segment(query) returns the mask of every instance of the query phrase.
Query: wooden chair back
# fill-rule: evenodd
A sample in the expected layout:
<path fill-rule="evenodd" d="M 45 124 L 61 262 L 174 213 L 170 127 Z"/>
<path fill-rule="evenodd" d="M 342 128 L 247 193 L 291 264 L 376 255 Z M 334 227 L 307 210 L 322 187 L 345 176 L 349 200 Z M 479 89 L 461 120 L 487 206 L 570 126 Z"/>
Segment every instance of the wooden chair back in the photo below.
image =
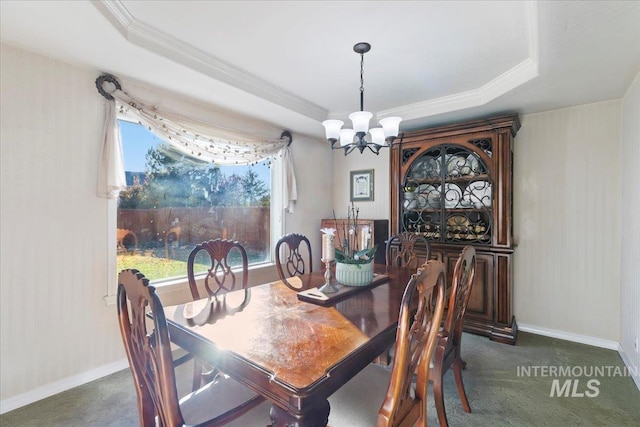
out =
<path fill-rule="evenodd" d="M 416 269 L 423 263 L 430 259 L 430 247 L 428 241 L 424 236 L 409 232 L 401 232 L 387 240 L 386 247 L 386 264 L 390 266 L 398 266 L 407 267 L 412 269 Z M 424 256 L 420 257 L 416 251 L 416 247 L 421 247 L 425 252 Z"/>
<path fill-rule="evenodd" d="M 464 412 L 472 412 L 465 390 L 461 371 L 465 368 L 466 363 L 461 356 L 461 342 L 464 318 L 469 300 L 475 276 L 476 264 L 476 252 L 473 246 L 465 246 L 455 265 L 448 304 L 446 317 L 443 328 L 439 333 L 434 355 L 433 366 L 430 379 L 433 383 L 433 395 L 439 421 L 441 427 L 448 427 L 448 422 L 444 403 L 443 378 L 445 373 L 452 367 L 458 392 Z"/>
<path fill-rule="evenodd" d="M 276 266 L 280 279 L 289 287 L 295 290 L 299 290 L 287 280 L 290 277 L 301 275 L 312 272 L 312 252 L 310 243 L 307 237 L 303 235 L 295 233 L 291 233 L 280 238 L 275 247 Z M 285 257 L 281 259 L 281 251 L 284 252 Z M 307 256 L 304 257 L 305 251 Z"/>
<path fill-rule="evenodd" d="M 385 399 L 378 413 L 378 426 L 426 426 L 427 422 L 426 411 L 430 361 L 432 356 L 444 310 L 445 298 L 445 265 L 439 260 L 430 260 L 421 266 L 408 283 L 402 300 L 396 340 L 396 352 L 394 357 L 389 385 Z M 417 377 L 415 391 L 412 394 L 412 382 L 415 373 Z M 416 308 L 415 315 L 411 315 Z"/>
<path fill-rule="evenodd" d="M 175 426 L 184 424 L 179 404 L 167 325 L 162 306 L 153 286 L 149 286 L 149 281 L 138 270 L 123 270 L 118 277 L 117 306 L 120 330 L 134 380 L 137 394 L 139 415 L 141 426 L 156 426 L 155 416 L 157 416 L 160 426 Z M 149 309 L 153 315 L 153 330 L 148 331 L 146 313 Z"/>
<path fill-rule="evenodd" d="M 462 333 L 464 318 L 470 296 L 475 275 L 476 265 L 476 252 L 474 247 L 470 246 L 466 246 L 455 264 L 448 305 L 446 318 L 443 330 L 443 334 L 450 337 L 450 345 L 455 346 L 459 345 Z"/>
<path fill-rule="evenodd" d="M 197 245 L 191 252 L 188 258 L 187 265 L 188 280 L 191 293 L 194 300 L 201 298 L 197 286 L 194 269 L 196 258 L 199 253 L 204 253 L 208 254 L 208 261 L 210 265 L 207 271 L 204 281 L 205 288 L 209 297 L 239 289 L 243 289 L 247 287 L 248 279 L 248 257 L 245 249 L 239 242 L 223 239 L 214 239 Z M 242 283 L 241 287 L 236 288 L 237 279 L 236 275 L 229 264 L 229 257 L 234 254 L 238 254 L 241 260 L 242 272 Z"/>

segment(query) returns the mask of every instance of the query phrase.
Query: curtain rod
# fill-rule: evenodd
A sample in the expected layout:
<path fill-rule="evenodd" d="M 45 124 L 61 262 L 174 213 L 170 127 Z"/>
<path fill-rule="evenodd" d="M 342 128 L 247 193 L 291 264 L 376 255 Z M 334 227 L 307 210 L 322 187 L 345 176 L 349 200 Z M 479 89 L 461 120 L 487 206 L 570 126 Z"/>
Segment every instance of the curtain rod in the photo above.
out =
<path fill-rule="evenodd" d="M 108 100 L 114 100 L 114 97 L 110 93 L 106 92 L 103 86 L 105 82 L 113 84 L 117 90 L 122 90 L 121 86 L 117 79 L 113 75 L 107 74 L 103 74 L 96 79 L 95 84 L 97 89 L 100 94 Z M 288 141 L 287 147 L 291 146 L 292 140 L 292 134 L 288 130 L 284 130 L 281 135 L 280 139 L 288 138 L 289 142 Z"/>

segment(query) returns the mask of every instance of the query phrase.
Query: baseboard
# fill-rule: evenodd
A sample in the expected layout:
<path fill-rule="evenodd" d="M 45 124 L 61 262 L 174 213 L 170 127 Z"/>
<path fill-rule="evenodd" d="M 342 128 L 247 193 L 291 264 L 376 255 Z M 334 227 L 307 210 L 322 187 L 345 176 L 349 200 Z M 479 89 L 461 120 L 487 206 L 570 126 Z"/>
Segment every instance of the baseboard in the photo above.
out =
<path fill-rule="evenodd" d="M 58 381 L 38 387 L 30 391 L 4 400 L 0 401 L 0 414 L 6 413 L 53 395 L 70 389 L 114 373 L 129 367 L 127 358 L 120 360 Z"/>
<path fill-rule="evenodd" d="M 618 351 L 619 347 L 619 343 L 616 341 L 606 340 L 598 338 L 556 330 L 544 328 L 536 326 L 519 323 L 518 328 L 519 331 L 532 333 L 534 334 L 541 335 L 589 345 Z"/>
<path fill-rule="evenodd" d="M 640 366 L 633 366 L 632 360 L 621 345 L 618 348 L 618 352 L 623 362 L 627 367 L 631 376 L 637 387 L 640 391 Z"/>
<path fill-rule="evenodd" d="M 632 360 L 625 351 L 623 347 L 618 342 L 596 338 L 578 334 L 568 333 L 563 331 L 553 330 L 525 324 L 518 324 L 519 331 L 527 332 L 531 333 L 565 340 L 612 350 L 617 351 L 626 367 L 627 367 L 636 386 L 640 391 L 640 368 L 633 365 Z"/>

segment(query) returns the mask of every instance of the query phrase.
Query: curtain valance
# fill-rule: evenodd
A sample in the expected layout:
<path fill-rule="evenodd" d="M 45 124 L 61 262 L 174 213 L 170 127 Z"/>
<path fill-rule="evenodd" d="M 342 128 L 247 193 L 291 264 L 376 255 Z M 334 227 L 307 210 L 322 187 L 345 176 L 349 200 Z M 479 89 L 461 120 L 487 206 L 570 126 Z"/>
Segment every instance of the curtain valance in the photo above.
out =
<path fill-rule="evenodd" d="M 108 100 L 106 112 L 103 147 L 100 165 L 98 195 L 102 197 L 117 198 L 119 191 L 126 186 L 117 118 L 118 114 L 144 126 L 151 132 L 169 144 L 172 148 L 186 156 L 204 162 L 220 165 L 242 165 L 253 164 L 277 155 L 282 156 L 285 188 L 285 207 L 291 213 L 297 197 L 296 181 L 289 147 L 291 140 L 291 133 L 284 131 L 279 139 L 269 139 L 238 130 L 201 122 L 168 110 L 149 105 L 145 101 L 135 98 L 123 90 L 114 76 L 102 75 L 96 81 L 97 90 Z M 104 83 L 111 83 L 115 89 L 107 93 L 104 87 Z"/>

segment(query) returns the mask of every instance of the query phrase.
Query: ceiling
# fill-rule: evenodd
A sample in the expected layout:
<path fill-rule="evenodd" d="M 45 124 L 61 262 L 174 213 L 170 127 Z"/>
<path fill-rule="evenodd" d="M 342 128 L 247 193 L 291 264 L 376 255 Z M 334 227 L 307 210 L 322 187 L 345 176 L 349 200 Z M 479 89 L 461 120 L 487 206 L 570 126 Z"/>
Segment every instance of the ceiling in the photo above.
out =
<path fill-rule="evenodd" d="M 298 133 L 323 138 L 324 132 L 321 122 L 327 118 L 346 118 L 349 112 L 359 109 L 360 57 L 353 50 L 353 44 L 366 40 L 373 47 L 364 57 L 364 107 L 381 118 L 395 114 L 404 118 L 401 131 L 506 112 L 531 113 L 600 101 L 621 98 L 640 69 L 640 1 L 314 1 L 156 1 L 108 0 L 99 2 L 81 1 L 0 1 L 0 6 L 1 41 L 83 67 L 157 86 L 185 96 L 257 118 Z"/>

